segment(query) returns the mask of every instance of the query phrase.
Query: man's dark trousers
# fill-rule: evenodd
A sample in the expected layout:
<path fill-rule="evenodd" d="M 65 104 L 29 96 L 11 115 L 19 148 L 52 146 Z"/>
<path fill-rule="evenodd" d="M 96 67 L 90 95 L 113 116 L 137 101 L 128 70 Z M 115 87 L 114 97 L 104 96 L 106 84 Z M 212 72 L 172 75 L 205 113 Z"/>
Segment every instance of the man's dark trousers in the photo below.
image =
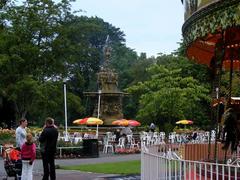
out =
<path fill-rule="evenodd" d="M 43 166 L 44 170 L 44 175 L 42 180 L 47 180 L 49 179 L 49 175 L 50 175 L 50 179 L 52 180 L 56 180 L 55 164 L 55 153 L 51 152 L 47 152 L 49 153 L 41 153 L 42 157 Z"/>

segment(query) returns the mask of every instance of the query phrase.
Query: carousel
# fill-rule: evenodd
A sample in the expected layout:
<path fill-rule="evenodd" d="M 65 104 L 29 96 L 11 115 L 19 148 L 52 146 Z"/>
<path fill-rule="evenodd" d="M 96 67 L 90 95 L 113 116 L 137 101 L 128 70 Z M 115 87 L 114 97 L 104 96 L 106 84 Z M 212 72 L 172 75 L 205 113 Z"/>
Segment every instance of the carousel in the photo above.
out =
<path fill-rule="evenodd" d="M 184 15 L 185 21 L 183 25 L 182 30 L 186 55 L 189 59 L 201 64 L 205 64 L 210 69 L 212 76 L 212 102 L 211 106 L 212 114 L 212 124 L 219 135 L 216 139 L 216 145 L 220 140 L 223 144 L 222 150 L 229 151 L 233 155 L 239 146 L 240 136 L 240 96 L 237 92 L 232 90 L 237 87 L 233 85 L 233 79 L 239 78 L 240 64 L 240 0 L 182 0 L 185 9 L 185 13 Z M 215 148 L 215 159 L 217 159 L 216 152 L 219 149 Z M 223 85 L 223 77 L 225 77 L 225 82 Z M 226 76 L 227 78 L 227 84 L 226 81 Z"/>

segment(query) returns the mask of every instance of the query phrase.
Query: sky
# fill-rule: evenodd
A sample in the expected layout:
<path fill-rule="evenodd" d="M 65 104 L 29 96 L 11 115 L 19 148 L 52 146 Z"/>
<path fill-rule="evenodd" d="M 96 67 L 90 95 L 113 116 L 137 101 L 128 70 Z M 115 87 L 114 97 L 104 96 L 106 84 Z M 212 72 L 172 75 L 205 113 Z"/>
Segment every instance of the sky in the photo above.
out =
<path fill-rule="evenodd" d="M 159 53 L 169 54 L 175 50 L 179 47 L 178 42 L 180 42 L 182 38 L 182 34 L 181 30 L 184 20 L 184 9 L 181 0 L 75 0 L 75 2 L 72 2 L 72 10 L 83 10 L 77 15 L 84 15 L 89 17 L 94 16 L 101 18 L 105 21 L 120 29 L 124 32 L 127 46 L 128 47 L 134 50 L 139 54 L 143 52 L 147 53 L 147 57 L 155 56 Z M 54 0 L 55 2 L 59 2 L 61 0 Z M 24 0 L 19 0 L 17 1 L 21 2 Z"/>
<path fill-rule="evenodd" d="M 159 53 L 169 54 L 175 50 L 179 47 L 178 42 L 180 42 L 182 38 L 181 28 L 183 24 L 184 20 L 184 9 L 182 4 L 180 0 L 76 0 L 76 2 L 72 3 L 72 8 L 75 10 L 83 10 L 79 15 L 84 15 L 89 17 L 94 16 L 101 18 L 105 21 L 120 29 L 124 32 L 127 46 L 128 47 L 135 50 L 139 54 L 142 52 L 146 52 L 148 57 L 155 56 Z"/>

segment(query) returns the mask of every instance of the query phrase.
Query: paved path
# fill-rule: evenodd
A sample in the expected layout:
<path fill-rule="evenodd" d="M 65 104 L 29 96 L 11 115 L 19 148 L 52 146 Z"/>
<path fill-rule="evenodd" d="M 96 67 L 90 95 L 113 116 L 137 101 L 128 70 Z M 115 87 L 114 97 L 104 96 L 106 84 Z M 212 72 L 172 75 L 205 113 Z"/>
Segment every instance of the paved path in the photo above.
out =
<path fill-rule="evenodd" d="M 67 166 L 69 165 L 90 164 L 100 163 L 109 162 L 118 162 L 132 160 L 140 160 L 140 154 L 119 155 L 109 154 L 100 154 L 100 158 L 90 158 L 70 159 L 57 159 L 55 164 Z M 75 171 L 63 170 L 58 169 L 56 170 L 57 176 L 57 180 L 91 180 L 117 179 L 119 180 L 128 179 L 130 178 L 123 178 L 125 177 L 119 178 L 109 178 L 117 175 L 107 174 L 92 173 Z M 42 168 L 42 164 L 41 160 L 36 160 L 34 166 L 33 173 L 34 177 L 32 178 L 35 180 L 41 180 L 43 171 Z M 2 159 L 0 159 L 0 176 L 2 177 L 6 176 L 6 172 L 5 172 Z M 139 179 L 139 176 L 135 178 L 134 177 L 130 179 L 135 179 Z M 13 178 L 8 178 L 11 179 L 15 179 Z"/>

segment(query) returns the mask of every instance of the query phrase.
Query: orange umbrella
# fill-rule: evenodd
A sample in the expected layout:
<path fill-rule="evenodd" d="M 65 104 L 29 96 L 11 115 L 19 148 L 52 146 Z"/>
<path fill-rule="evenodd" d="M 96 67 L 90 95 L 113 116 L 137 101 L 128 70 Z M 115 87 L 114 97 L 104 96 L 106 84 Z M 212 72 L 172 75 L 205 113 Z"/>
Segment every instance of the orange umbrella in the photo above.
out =
<path fill-rule="evenodd" d="M 119 120 L 116 120 L 112 122 L 113 125 L 124 126 L 140 126 L 141 124 L 141 123 L 135 120 L 130 120 L 123 119 Z"/>
<path fill-rule="evenodd" d="M 120 120 L 116 120 L 111 123 L 114 125 L 123 126 L 127 126 L 128 123 L 126 119 L 122 119 Z"/>

